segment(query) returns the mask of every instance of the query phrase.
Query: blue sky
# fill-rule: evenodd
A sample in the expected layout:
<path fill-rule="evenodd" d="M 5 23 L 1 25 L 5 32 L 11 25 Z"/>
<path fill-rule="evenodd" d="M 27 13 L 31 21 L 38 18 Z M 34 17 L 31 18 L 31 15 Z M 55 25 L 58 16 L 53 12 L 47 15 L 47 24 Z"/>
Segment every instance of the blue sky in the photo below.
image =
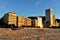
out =
<path fill-rule="evenodd" d="M 17 12 L 15 13 L 19 16 L 29 17 L 27 16 L 44 16 L 45 14 L 45 10 L 49 8 L 53 8 L 54 16 L 55 14 L 56 18 L 60 18 L 60 14 L 59 16 L 60 12 L 60 0 L 0 0 L 0 17 L 1 17 L 8 12 L 12 12 L 10 11 L 15 12 Z"/>

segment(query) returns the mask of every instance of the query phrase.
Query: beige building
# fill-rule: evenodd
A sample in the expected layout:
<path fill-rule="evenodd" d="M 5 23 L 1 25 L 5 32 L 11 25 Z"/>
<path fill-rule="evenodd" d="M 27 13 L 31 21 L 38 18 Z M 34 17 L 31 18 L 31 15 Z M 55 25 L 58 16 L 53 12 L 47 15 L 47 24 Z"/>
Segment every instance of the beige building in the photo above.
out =
<path fill-rule="evenodd" d="M 9 12 L 2 17 L 2 18 L 5 23 L 9 25 L 11 24 L 12 26 L 12 24 L 16 26 L 16 14 L 13 12 Z"/>
<path fill-rule="evenodd" d="M 46 21 L 44 20 L 46 20 L 44 15 L 43 17 L 42 15 L 42 28 L 46 28 L 46 24 L 45 26 Z"/>
<path fill-rule="evenodd" d="M 53 26 L 55 26 L 55 19 L 56 21 L 55 15 L 53 15 Z"/>
<path fill-rule="evenodd" d="M 37 16 L 33 17 L 27 17 L 30 18 L 32 21 L 32 26 L 34 27 L 38 27 L 42 28 L 44 23 L 42 22 L 44 21 L 42 16 Z"/>
<path fill-rule="evenodd" d="M 17 16 L 17 26 L 20 27 L 24 26 L 24 20 L 25 20 L 23 16 Z"/>
<path fill-rule="evenodd" d="M 31 19 L 29 18 L 25 18 L 25 26 L 31 26 Z"/>
<path fill-rule="evenodd" d="M 53 14 L 53 9 L 51 8 L 47 9 L 46 10 L 46 27 L 49 27 L 54 26 L 55 20 L 55 16 Z"/>
<path fill-rule="evenodd" d="M 35 18 L 34 23 L 35 27 L 39 27 L 38 24 L 38 20 L 36 19 Z"/>
<path fill-rule="evenodd" d="M 16 27 L 20 27 L 24 26 L 28 27 L 26 26 L 37 27 L 41 27 L 39 28 L 46 27 L 44 28 L 49 27 L 51 27 L 58 26 L 56 27 L 60 26 L 60 19 L 56 19 L 54 14 L 53 13 L 53 9 L 51 8 L 47 9 L 46 8 L 45 15 L 46 16 L 33 16 L 26 18 L 25 18 L 22 16 L 15 16 L 17 15 L 13 12 L 9 12 L 2 17 L 1 20 L 2 18 L 4 22 L 9 25 L 13 25 L 12 24 L 16 26 Z"/>
<path fill-rule="evenodd" d="M 32 27 L 37 27 L 38 26 L 37 22 L 38 23 L 37 17 L 29 16 L 31 17 L 27 17 L 31 19 L 31 23 Z"/>
<path fill-rule="evenodd" d="M 55 26 L 60 27 L 60 19 L 56 19 L 55 22 Z"/>

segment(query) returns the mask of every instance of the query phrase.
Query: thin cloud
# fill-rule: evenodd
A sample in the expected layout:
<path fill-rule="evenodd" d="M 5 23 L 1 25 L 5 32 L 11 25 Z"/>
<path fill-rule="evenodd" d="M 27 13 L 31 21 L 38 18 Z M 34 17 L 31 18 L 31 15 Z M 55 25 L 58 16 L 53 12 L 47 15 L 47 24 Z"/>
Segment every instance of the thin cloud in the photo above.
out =
<path fill-rule="evenodd" d="M 53 3 L 56 3 L 57 0 L 39 0 L 35 2 L 36 7 L 38 5 L 42 5 L 40 4 L 44 1 L 49 1 Z"/>
<path fill-rule="evenodd" d="M 37 0 L 39 1 L 35 2 L 36 7 L 37 6 L 41 4 L 42 2 L 42 0 Z"/>
<path fill-rule="evenodd" d="M 6 8 L 7 2 L 3 1 L 2 1 L 0 1 L 0 7 L 1 11 L 6 11 L 5 6 Z"/>
<path fill-rule="evenodd" d="M 35 3 L 35 5 L 39 5 L 40 3 L 40 1 L 39 1 Z"/>
<path fill-rule="evenodd" d="M 57 5 L 55 6 L 60 6 L 60 1 L 58 0 L 51 0 L 52 4 Z"/>

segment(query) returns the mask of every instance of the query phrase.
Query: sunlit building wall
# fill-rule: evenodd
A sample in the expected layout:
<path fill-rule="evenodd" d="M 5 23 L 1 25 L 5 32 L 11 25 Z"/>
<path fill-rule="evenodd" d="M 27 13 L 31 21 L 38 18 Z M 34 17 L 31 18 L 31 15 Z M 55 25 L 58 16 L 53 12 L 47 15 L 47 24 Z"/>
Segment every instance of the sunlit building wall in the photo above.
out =
<path fill-rule="evenodd" d="M 27 17 L 31 19 L 31 23 L 32 27 L 38 27 L 38 22 L 37 17 L 33 16 L 29 16 L 31 17 Z"/>
<path fill-rule="evenodd" d="M 38 24 L 38 20 L 36 18 L 34 21 L 34 25 L 35 27 L 39 27 Z"/>
<path fill-rule="evenodd" d="M 42 17 L 37 17 L 38 22 L 38 26 L 42 28 L 43 27 L 42 22 Z"/>
<path fill-rule="evenodd" d="M 25 24 L 23 25 L 28 26 L 32 26 L 31 23 L 31 19 L 29 18 L 25 18 Z"/>
<path fill-rule="evenodd" d="M 16 22 L 18 27 L 20 27 L 24 26 L 24 24 L 25 18 L 22 16 L 17 16 L 17 22 Z"/>
<path fill-rule="evenodd" d="M 58 27 L 60 27 L 60 19 L 56 19 L 55 21 L 55 25 Z"/>
<path fill-rule="evenodd" d="M 53 13 L 53 9 L 51 8 L 47 9 L 46 10 L 46 15 L 45 13 L 46 17 L 46 26 L 49 27 L 54 26 L 55 20 Z"/>
<path fill-rule="evenodd" d="M 36 16 L 32 17 L 28 17 L 32 20 L 32 24 L 31 22 L 32 26 L 37 27 L 41 27 L 42 29 L 43 26 L 42 21 L 42 17 L 40 16 Z"/>
<path fill-rule="evenodd" d="M 9 25 L 11 24 L 12 26 L 12 24 L 16 26 L 16 14 L 13 12 L 9 12 L 3 16 L 3 21 Z"/>

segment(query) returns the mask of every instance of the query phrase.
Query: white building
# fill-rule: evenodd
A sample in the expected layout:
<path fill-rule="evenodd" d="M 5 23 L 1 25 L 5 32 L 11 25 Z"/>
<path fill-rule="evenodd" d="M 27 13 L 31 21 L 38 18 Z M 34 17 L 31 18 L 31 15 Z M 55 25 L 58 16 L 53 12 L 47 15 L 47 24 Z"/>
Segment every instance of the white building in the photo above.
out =
<path fill-rule="evenodd" d="M 41 29 L 43 26 L 42 21 L 42 17 L 37 17 L 38 23 L 38 25 Z"/>

